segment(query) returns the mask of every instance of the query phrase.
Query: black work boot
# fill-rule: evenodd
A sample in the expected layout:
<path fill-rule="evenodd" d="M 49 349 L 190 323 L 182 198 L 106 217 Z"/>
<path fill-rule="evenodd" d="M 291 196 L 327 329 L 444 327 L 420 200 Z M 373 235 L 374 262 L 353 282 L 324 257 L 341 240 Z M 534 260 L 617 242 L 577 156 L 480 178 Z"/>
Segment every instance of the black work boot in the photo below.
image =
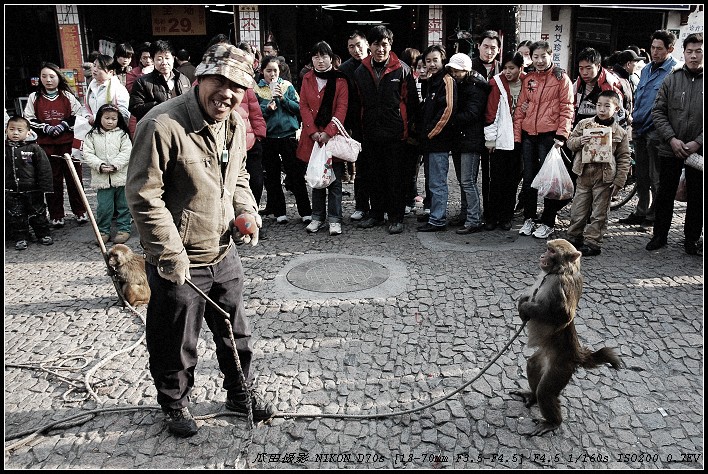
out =
<path fill-rule="evenodd" d="M 163 412 L 166 416 L 168 426 L 168 430 L 176 436 L 181 437 L 189 437 L 195 435 L 199 431 L 195 421 L 187 407 L 179 409 L 167 409 L 163 408 Z"/>
<path fill-rule="evenodd" d="M 272 404 L 263 399 L 255 390 L 249 389 L 248 393 L 249 393 L 251 400 L 252 413 L 254 422 L 269 420 L 273 415 L 275 410 Z M 247 398 L 245 391 L 230 393 L 225 403 L 226 409 L 248 416 L 248 407 L 246 402 Z"/>

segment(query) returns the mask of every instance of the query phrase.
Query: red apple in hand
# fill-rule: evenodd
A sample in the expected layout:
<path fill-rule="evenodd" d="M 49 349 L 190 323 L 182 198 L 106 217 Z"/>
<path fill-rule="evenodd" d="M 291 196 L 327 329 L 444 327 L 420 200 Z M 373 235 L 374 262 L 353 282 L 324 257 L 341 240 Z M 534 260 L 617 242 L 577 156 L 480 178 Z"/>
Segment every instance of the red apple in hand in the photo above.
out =
<path fill-rule="evenodd" d="M 253 214 L 244 212 L 235 218 L 234 224 L 242 235 L 249 235 L 254 233 L 257 229 L 257 225 L 256 220 Z"/>

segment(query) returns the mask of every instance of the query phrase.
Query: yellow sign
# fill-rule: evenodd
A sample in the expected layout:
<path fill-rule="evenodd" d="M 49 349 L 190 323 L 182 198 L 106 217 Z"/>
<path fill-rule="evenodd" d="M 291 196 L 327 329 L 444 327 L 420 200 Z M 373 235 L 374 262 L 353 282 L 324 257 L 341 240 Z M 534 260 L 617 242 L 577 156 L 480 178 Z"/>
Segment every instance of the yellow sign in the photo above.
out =
<path fill-rule="evenodd" d="M 206 35 L 205 7 L 202 5 L 181 5 L 177 6 L 152 6 L 152 34 L 155 36 L 178 35 Z"/>

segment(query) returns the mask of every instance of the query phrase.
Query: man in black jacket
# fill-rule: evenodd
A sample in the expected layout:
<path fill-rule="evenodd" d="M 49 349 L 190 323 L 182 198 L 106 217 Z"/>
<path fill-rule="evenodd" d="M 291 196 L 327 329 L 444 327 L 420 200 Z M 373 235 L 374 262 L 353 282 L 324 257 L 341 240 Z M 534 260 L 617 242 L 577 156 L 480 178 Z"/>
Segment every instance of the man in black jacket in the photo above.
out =
<path fill-rule="evenodd" d="M 493 77 L 501 72 L 502 66 L 497 59 L 501 50 L 501 40 L 497 32 L 492 30 L 486 30 L 481 35 L 481 42 L 479 46 L 479 58 L 475 58 L 472 62 L 472 69 L 477 72 L 489 83 Z M 490 182 L 490 159 L 488 150 L 484 148 L 481 155 L 482 204 L 486 230 L 493 230 L 497 227 L 493 217 L 488 210 L 492 208 L 489 202 Z"/>
<path fill-rule="evenodd" d="M 154 63 L 154 68 L 152 72 L 138 78 L 133 86 L 130 96 L 129 111 L 138 121 L 157 105 L 173 97 L 181 95 L 191 87 L 191 83 L 188 77 L 174 68 L 174 50 L 170 43 L 161 39 L 152 43 L 150 52 Z"/>
<path fill-rule="evenodd" d="M 359 114 L 360 109 L 357 90 L 354 78 L 354 73 L 364 59 L 369 56 L 369 44 L 362 32 L 355 30 L 349 37 L 347 43 L 348 50 L 351 57 L 340 65 L 338 69 L 346 75 L 349 88 L 348 107 L 344 125 L 354 139 L 361 141 L 361 126 Z M 369 175 L 369 168 L 360 155 L 355 165 L 356 173 L 354 180 L 355 211 L 350 218 L 353 222 L 361 220 L 368 214 L 370 208 L 370 199 L 366 182 Z"/>
<path fill-rule="evenodd" d="M 391 50 L 394 34 L 382 24 L 371 29 L 367 35 L 372 54 L 364 60 L 354 73 L 361 109 L 363 139 L 361 155 L 371 168 L 371 176 L 377 178 L 368 181 L 371 202 L 371 210 L 368 218 L 359 223 L 360 228 L 369 228 L 384 224 L 384 213 L 388 213 L 390 235 L 403 232 L 403 219 L 405 207 L 404 195 L 403 148 L 419 104 L 416 86 L 410 67 L 402 62 Z"/>

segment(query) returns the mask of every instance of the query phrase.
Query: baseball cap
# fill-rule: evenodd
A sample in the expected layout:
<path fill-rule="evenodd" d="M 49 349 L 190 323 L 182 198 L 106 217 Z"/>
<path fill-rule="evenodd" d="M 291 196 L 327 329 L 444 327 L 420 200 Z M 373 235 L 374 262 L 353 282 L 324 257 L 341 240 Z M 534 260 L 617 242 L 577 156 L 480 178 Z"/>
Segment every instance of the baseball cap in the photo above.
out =
<path fill-rule="evenodd" d="M 471 71 L 472 67 L 472 61 L 470 57 L 466 54 L 462 53 L 455 53 L 450 59 L 446 66 L 454 69 L 466 71 Z"/>
<path fill-rule="evenodd" d="M 208 49 L 204 55 L 202 61 L 195 69 L 195 77 L 206 75 L 220 75 L 243 87 L 251 88 L 254 84 L 252 64 L 247 57 L 245 52 L 235 46 L 228 44 L 215 44 Z"/>
<path fill-rule="evenodd" d="M 618 59 L 619 64 L 625 64 L 629 61 L 639 61 L 641 58 L 632 50 L 628 49 L 623 51 L 619 54 Z"/>

